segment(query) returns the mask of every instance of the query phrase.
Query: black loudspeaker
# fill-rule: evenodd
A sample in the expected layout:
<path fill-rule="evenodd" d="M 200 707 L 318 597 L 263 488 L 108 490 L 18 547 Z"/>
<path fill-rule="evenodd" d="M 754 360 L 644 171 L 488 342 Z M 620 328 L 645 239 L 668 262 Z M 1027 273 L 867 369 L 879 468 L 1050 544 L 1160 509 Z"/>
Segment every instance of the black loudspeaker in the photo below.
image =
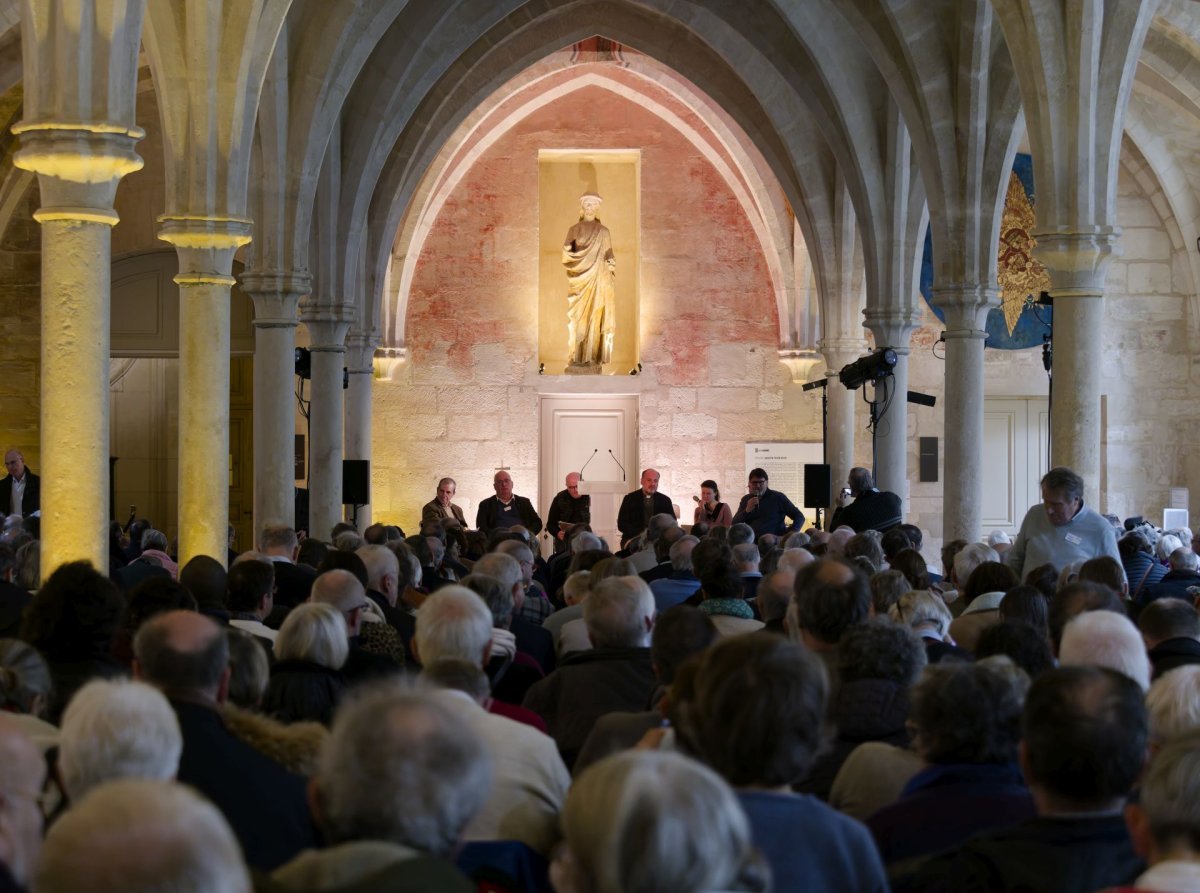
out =
<path fill-rule="evenodd" d="M 343 460 L 342 503 L 348 505 L 366 505 L 370 503 L 370 460 Z"/>
<path fill-rule="evenodd" d="M 938 462 L 939 446 L 937 437 L 927 437 L 921 436 L 919 440 L 919 482 L 938 482 Z"/>
<path fill-rule="evenodd" d="M 827 464 L 805 464 L 804 469 L 804 491 L 806 508 L 826 508 L 830 507 L 831 487 L 831 466 Z"/>

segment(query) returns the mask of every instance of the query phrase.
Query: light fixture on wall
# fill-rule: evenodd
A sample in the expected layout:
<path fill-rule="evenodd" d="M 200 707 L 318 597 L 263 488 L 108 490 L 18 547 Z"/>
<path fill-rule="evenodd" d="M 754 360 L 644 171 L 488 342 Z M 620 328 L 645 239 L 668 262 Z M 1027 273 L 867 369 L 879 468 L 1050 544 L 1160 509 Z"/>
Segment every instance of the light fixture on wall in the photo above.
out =
<path fill-rule="evenodd" d="M 543 363 L 539 363 L 538 374 L 539 375 L 544 375 L 545 364 Z"/>
<path fill-rule="evenodd" d="M 632 376 L 635 376 L 641 373 L 642 369 L 642 365 L 639 361 L 635 366 L 636 367 L 631 368 L 628 374 Z"/>

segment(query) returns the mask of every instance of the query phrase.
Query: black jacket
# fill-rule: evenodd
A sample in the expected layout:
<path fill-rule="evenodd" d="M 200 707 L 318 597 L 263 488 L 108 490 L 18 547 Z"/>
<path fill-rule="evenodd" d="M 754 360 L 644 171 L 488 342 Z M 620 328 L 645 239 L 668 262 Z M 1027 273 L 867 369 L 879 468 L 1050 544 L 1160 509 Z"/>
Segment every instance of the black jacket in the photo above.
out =
<path fill-rule="evenodd" d="M 221 716 L 213 706 L 172 699 L 171 704 L 178 718 L 184 742 L 177 777 L 178 781 L 196 788 L 224 814 L 241 846 L 248 865 L 261 871 L 271 871 L 293 858 L 302 850 L 316 846 L 316 833 L 308 811 L 305 779 L 288 771 L 228 731 Z"/>
<path fill-rule="evenodd" d="M 25 488 L 22 499 L 21 514 L 27 517 L 40 509 L 40 478 L 26 467 L 25 474 Z M 13 477 L 9 475 L 0 480 L 0 514 L 7 515 L 11 512 Z"/>
<path fill-rule="evenodd" d="M 617 523 L 623 545 L 646 529 L 646 520 L 643 505 L 643 491 L 639 489 L 628 494 L 623 498 L 618 515 Z M 674 517 L 673 505 L 670 496 L 657 492 L 652 495 L 652 508 L 651 515 L 660 514 L 668 514 Z"/>
<path fill-rule="evenodd" d="M 310 661 L 298 660 L 277 661 L 271 668 L 270 679 L 262 707 L 264 712 L 285 723 L 309 721 L 330 725 L 336 707 L 345 688 L 345 680 L 340 672 Z"/>
<path fill-rule="evenodd" d="M 488 532 L 497 529 L 505 529 L 520 525 L 528 529 L 533 536 L 542 530 L 542 521 L 528 498 L 514 495 L 506 508 L 495 495 L 482 500 L 477 510 L 476 528 Z"/>
<path fill-rule="evenodd" d="M 859 534 L 867 530 L 885 531 L 903 522 L 901 499 L 896 494 L 889 491 L 880 491 L 872 489 L 860 494 L 852 504 L 836 509 L 831 522 L 830 531 L 840 526 L 849 526 Z"/>

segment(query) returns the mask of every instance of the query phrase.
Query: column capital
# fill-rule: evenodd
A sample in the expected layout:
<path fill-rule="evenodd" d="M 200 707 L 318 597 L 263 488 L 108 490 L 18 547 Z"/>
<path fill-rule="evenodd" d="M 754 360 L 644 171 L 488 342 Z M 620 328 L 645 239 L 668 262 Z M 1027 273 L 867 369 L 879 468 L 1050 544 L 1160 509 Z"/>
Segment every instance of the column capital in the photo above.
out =
<path fill-rule="evenodd" d="M 233 256 L 237 249 L 250 241 L 252 222 L 246 218 L 200 215 L 169 214 L 158 217 L 160 227 L 158 238 L 176 247 L 179 258 L 179 273 L 173 280 L 182 287 L 217 285 L 232 287 L 237 281 L 231 276 Z"/>
<path fill-rule="evenodd" d="M 985 327 L 988 312 L 993 308 L 1000 306 L 1000 290 L 994 286 L 977 283 L 957 283 L 931 288 L 933 302 L 944 312 L 947 337 L 986 337 Z"/>
<path fill-rule="evenodd" d="M 874 335 L 877 348 L 888 346 L 898 353 L 909 354 L 909 342 L 912 334 L 918 326 L 920 319 L 920 313 L 916 308 L 876 309 L 869 309 L 864 312 L 864 321 L 866 326 Z"/>
<path fill-rule="evenodd" d="M 307 304 L 302 301 L 300 317 L 308 330 L 310 338 L 309 350 L 319 352 L 344 352 L 346 345 L 346 338 L 355 316 L 354 308 L 341 304 Z"/>
<path fill-rule="evenodd" d="M 61 220 L 80 221 L 115 225 L 119 219 L 112 207 L 118 183 L 125 175 L 142 168 L 144 162 L 134 149 L 136 142 L 145 135 L 141 128 L 105 123 L 23 122 L 11 128 L 20 141 L 20 148 L 13 157 L 13 166 L 38 174 L 42 205 L 33 217 L 40 223 Z"/>
<path fill-rule="evenodd" d="M 852 339 L 821 339 L 818 343 L 818 347 L 826 363 L 826 376 L 831 377 L 836 377 L 841 369 L 846 365 L 865 355 L 868 351 L 868 342 L 860 337 Z"/>
<path fill-rule="evenodd" d="M 1075 226 L 1050 226 L 1033 233 L 1037 243 L 1033 253 L 1045 266 L 1051 278 L 1051 294 L 1055 297 L 1097 297 L 1103 294 L 1108 264 L 1121 253 L 1119 245 L 1120 228 L 1113 226 Z"/>
<path fill-rule="evenodd" d="M 346 339 L 346 344 L 349 361 L 348 365 L 350 374 L 359 374 L 374 375 L 374 353 L 381 341 L 381 336 L 376 328 L 369 332 L 351 331 Z"/>
<path fill-rule="evenodd" d="M 794 349 L 780 349 L 778 353 L 780 362 L 789 370 L 793 383 L 804 383 L 810 380 L 822 361 L 821 355 L 814 350 Z"/>
<path fill-rule="evenodd" d="M 312 277 L 306 273 L 295 271 L 252 270 L 241 275 L 241 289 L 252 298 L 255 314 L 253 324 L 255 328 L 295 328 L 299 323 L 298 308 L 299 302 L 311 292 Z"/>

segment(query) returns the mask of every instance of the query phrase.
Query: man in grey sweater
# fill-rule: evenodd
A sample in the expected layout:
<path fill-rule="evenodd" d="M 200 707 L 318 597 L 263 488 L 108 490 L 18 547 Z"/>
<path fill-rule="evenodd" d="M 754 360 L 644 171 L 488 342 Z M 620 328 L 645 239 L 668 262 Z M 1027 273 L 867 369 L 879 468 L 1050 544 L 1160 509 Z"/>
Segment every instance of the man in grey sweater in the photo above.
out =
<path fill-rule="evenodd" d="M 1083 504 L 1083 480 L 1077 473 L 1065 467 L 1057 467 L 1050 470 L 1041 480 L 1042 503 L 1031 507 L 1026 514 L 1015 542 L 1003 557 L 1006 564 L 1023 579 L 1030 570 L 1047 563 L 1059 569 L 1072 562 L 1107 555 L 1120 562 L 1114 527 L 1098 513 Z"/>

